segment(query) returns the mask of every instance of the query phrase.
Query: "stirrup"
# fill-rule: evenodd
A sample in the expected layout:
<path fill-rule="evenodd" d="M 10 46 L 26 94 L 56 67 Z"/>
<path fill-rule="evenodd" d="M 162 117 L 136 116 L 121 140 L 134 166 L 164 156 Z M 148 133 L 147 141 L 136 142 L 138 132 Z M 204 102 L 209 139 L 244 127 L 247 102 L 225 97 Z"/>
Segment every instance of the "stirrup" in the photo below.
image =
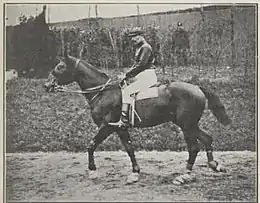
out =
<path fill-rule="evenodd" d="M 107 123 L 110 125 L 120 127 L 120 128 L 123 127 L 123 128 L 130 127 L 130 124 L 128 123 L 123 122 L 121 119 L 117 122 L 113 122 Z"/>

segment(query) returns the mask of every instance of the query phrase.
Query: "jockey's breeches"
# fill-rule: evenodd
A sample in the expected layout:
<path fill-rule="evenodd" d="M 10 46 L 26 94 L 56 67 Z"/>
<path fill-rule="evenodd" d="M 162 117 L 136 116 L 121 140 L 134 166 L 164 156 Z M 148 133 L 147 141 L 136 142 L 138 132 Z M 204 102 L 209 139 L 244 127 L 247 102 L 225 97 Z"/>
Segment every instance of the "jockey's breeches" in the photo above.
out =
<path fill-rule="evenodd" d="M 137 92 L 146 90 L 148 88 L 156 84 L 157 84 L 157 77 L 155 71 L 155 69 L 151 68 L 152 69 L 147 69 L 143 71 L 137 75 L 135 77 L 136 80 L 134 82 L 122 89 L 122 102 L 132 104 L 133 100 L 133 99 L 130 95 Z"/>

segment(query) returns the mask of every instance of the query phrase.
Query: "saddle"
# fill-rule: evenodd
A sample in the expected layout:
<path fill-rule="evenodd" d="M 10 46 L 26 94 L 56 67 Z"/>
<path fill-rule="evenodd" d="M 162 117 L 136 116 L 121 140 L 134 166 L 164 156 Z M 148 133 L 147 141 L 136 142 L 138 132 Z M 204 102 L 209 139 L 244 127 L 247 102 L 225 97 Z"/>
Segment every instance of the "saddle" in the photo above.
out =
<path fill-rule="evenodd" d="M 140 122 L 142 121 L 135 108 L 135 104 L 137 100 L 138 101 L 146 99 L 154 98 L 158 97 L 158 91 L 160 84 L 156 84 L 144 90 L 130 94 L 132 95 L 129 96 L 133 98 L 133 101 L 131 105 L 131 113 L 129 115 L 129 120 L 132 126 L 134 126 L 135 116 L 137 116 L 137 117 Z"/>

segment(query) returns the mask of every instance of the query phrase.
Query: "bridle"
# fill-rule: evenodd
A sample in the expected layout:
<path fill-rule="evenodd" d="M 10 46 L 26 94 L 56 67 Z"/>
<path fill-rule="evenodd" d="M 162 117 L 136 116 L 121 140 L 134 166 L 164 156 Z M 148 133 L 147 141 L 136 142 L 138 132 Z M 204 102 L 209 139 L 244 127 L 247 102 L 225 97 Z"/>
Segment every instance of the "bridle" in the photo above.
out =
<path fill-rule="evenodd" d="M 54 89 L 55 90 L 57 90 L 59 92 L 78 93 L 76 94 L 86 94 L 97 93 L 89 100 L 92 101 L 107 87 L 107 86 L 112 84 L 111 81 L 111 79 L 108 79 L 108 80 L 105 84 L 96 86 L 91 88 L 89 88 L 79 91 L 74 90 L 70 90 L 64 86 L 58 85 L 56 82 Z M 76 70 L 81 60 L 79 59 L 77 59 L 75 65 L 74 69 L 75 68 Z"/>

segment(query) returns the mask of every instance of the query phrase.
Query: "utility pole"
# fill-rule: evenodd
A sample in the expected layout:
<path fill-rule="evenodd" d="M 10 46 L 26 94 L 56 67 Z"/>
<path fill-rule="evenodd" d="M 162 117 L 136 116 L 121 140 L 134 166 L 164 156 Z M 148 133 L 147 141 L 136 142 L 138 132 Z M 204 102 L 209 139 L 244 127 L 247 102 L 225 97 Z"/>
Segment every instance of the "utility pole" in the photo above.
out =
<path fill-rule="evenodd" d="M 137 4 L 137 16 L 138 14 L 137 19 L 137 25 L 140 26 L 140 13 L 139 4 Z"/>
<path fill-rule="evenodd" d="M 39 15 L 38 14 L 38 4 L 36 4 L 36 15 L 35 16 Z"/>
<path fill-rule="evenodd" d="M 91 6 L 91 4 L 87 5 L 89 6 L 88 14 L 88 18 L 90 18 Z"/>
<path fill-rule="evenodd" d="M 205 46 L 205 36 L 204 32 L 205 18 L 205 16 L 203 4 L 200 9 L 201 17 L 202 25 L 200 29 L 202 30 L 201 36 L 202 40 L 202 50 L 204 50 Z M 199 77 L 200 75 L 200 71 L 203 70 L 204 62 L 203 64 L 204 56 L 204 52 L 201 52 L 200 50 L 199 62 L 200 60 L 199 71 Z"/>
<path fill-rule="evenodd" d="M 95 4 L 95 8 L 96 18 L 98 18 L 98 6 L 99 5 Z"/>
<path fill-rule="evenodd" d="M 234 37 L 235 33 L 234 32 L 234 26 L 235 22 L 234 17 L 235 10 L 235 6 L 234 3 L 231 7 L 231 50 L 232 66 L 232 71 L 235 71 L 235 56 L 236 58 L 235 53 L 235 44 L 234 39 L 235 41 Z"/>
<path fill-rule="evenodd" d="M 48 24 L 50 24 L 50 7 L 47 8 L 48 14 Z"/>

